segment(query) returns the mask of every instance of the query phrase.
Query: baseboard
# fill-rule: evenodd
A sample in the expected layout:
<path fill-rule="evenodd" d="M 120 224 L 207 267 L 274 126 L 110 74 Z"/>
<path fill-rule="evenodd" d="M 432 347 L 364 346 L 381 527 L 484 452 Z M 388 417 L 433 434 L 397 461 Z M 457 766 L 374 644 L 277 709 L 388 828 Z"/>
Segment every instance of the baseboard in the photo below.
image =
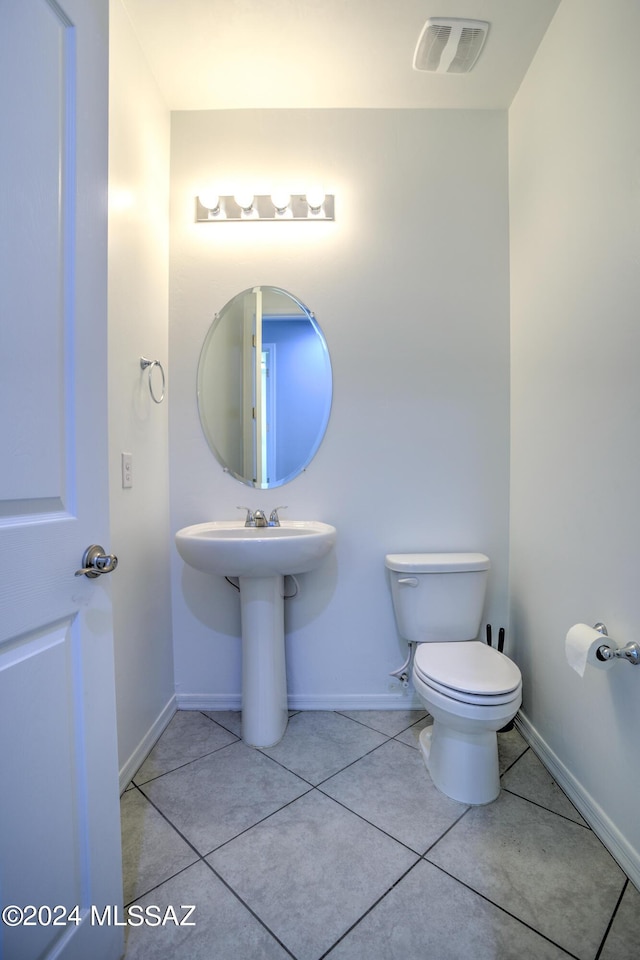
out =
<path fill-rule="evenodd" d="M 550 773 L 572 802 L 600 840 L 637 888 L 640 888 L 640 853 L 630 844 L 601 807 L 574 776 L 544 740 L 527 717 L 520 711 L 515 721 L 517 727 Z"/>
<path fill-rule="evenodd" d="M 338 710 L 346 710 L 350 711 L 363 710 L 398 710 L 419 709 L 423 708 L 419 699 L 412 689 L 408 689 L 404 692 L 399 694 L 381 694 L 377 695 L 363 694 L 339 695 L 289 695 L 288 704 L 290 710 Z"/>
<path fill-rule="evenodd" d="M 120 770 L 119 774 L 120 792 L 124 791 L 156 742 L 174 715 L 178 707 L 176 702 L 177 698 L 173 694 L 140 742 Z"/>
<path fill-rule="evenodd" d="M 289 695 L 288 700 L 289 710 L 392 710 L 421 709 L 421 702 L 413 690 L 409 688 L 401 693 L 373 695 L 363 694 L 339 695 Z M 241 710 L 241 695 L 178 694 L 176 698 L 177 709 L 186 710 L 203 710 L 210 711 Z"/>
<path fill-rule="evenodd" d="M 241 710 L 241 694 L 231 695 L 187 694 L 176 694 L 176 705 L 179 710 L 227 711 Z"/>

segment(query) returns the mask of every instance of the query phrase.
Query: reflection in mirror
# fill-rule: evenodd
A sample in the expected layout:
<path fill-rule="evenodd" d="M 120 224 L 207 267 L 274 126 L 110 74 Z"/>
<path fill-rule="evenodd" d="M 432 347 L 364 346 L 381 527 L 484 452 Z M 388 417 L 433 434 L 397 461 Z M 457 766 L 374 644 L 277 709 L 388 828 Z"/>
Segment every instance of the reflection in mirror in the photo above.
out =
<path fill-rule="evenodd" d="M 263 489 L 280 486 L 296 477 L 311 461 L 323 438 L 330 414 L 332 391 L 332 371 L 326 341 L 312 313 L 292 295 L 276 287 L 262 286 L 243 291 L 228 302 L 216 317 L 205 339 L 198 366 L 197 391 L 200 420 L 209 446 L 225 468 L 244 483 Z"/>

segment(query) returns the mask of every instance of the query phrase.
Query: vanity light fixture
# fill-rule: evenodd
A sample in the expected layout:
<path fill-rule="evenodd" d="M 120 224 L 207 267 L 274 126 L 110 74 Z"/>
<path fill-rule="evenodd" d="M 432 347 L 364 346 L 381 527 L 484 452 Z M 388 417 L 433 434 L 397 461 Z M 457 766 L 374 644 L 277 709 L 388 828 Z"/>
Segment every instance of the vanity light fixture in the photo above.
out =
<path fill-rule="evenodd" d="M 202 222 L 260 220 L 272 221 L 281 220 L 314 220 L 321 221 L 334 220 L 334 195 L 325 194 L 321 188 L 315 187 L 309 189 L 306 194 L 290 194 L 284 189 L 274 190 L 271 195 L 253 195 L 249 191 L 239 192 L 233 196 L 219 196 L 212 192 L 203 190 L 196 199 L 196 222 Z"/>
<path fill-rule="evenodd" d="M 325 202 L 326 196 L 321 187 L 314 187 L 306 192 L 306 200 L 310 215 L 314 217 L 321 217 Z"/>
<path fill-rule="evenodd" d="M 212 192 L 204 191 L 198 196 L 198 202 L 200 209 L 206 214 L 201 219 L 225 219 L 225 214 L 224 207 L 222 203 L 222 198 Z"/>
<path fill-rule="evenodd" d="M 234 199 L 241 211 L 241 219 L 255 219 L 258 215 L 257 211 L 254 205 L 254 195 L 248 192 L 241 192 L 235 195 L 234 194 Z"/>
<path fill-rule="evenodd" d="M 291 219 L 293 215 L 291 209 L 291 194 L 283 190 L 279 191 L 274 191 L 271 195 L 271 199 L 275 212 L 276 219 L 287 218 Z"/>

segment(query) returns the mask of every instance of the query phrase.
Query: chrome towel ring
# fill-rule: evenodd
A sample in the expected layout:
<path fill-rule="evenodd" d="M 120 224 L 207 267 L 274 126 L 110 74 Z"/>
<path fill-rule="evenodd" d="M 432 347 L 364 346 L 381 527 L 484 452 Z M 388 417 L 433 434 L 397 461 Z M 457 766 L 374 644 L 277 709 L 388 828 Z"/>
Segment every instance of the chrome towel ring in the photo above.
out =
<path fill-rule="evenodd" d="M 160 404 L 164 400 L 165 394 L 166 382 L 164 370 L 162 364 L 157 360 L 151 360 L 141 357 L 140 360 L 140 366 L 143 371 L 146 369 L 148 373 L 148 384 L 151 397 L 156 404 Z M 162 389 L 159 397 L 155 395 L 152 379 L 152 373 L 154 366 L 160 370 L 162 381 Z"/>

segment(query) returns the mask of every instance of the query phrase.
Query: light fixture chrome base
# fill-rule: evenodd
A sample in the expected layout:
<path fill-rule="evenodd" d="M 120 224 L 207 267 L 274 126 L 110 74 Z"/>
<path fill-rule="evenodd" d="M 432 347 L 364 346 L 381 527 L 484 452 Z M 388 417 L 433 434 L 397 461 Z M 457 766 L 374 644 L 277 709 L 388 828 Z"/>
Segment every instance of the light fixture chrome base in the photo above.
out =
<path fill-rule="evenodd" d="M 218 208 L 213 210 L 201 204 L 200 197 L 196 198 L 196 222 L 259 221 L 281 221 L 302 220 L 329 221 L 334 220 L 334 195 L 326 195 L 321 207 L 311 208 L 304 194 L 292 194 L 287 208 L 282 213 L 277 210 L 270 195 L 254 195 L 251 211 L 245 212 L 233 196 L 218 196 Z"/>

